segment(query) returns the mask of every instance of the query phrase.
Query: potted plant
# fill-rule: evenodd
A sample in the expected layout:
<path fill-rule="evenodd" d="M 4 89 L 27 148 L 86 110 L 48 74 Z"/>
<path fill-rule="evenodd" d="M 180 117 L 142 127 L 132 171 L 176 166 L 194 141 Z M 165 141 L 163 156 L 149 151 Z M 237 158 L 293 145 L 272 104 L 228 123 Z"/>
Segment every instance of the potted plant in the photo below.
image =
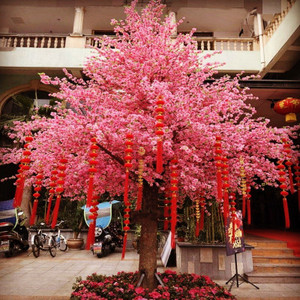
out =
<path fill-rule="evenodd" d="M 67 239 L 67 244 L 70 249 L 81 249 L 84 243 L 84 239 L 79 236 L 82 230 L 85 226 L 84 217 L 84 212 L 82 208 L 84 202 L 80 201 L 67 201 L 65 206 L 64 208 L 64 212 L 63 217 L 66 223 L 66 226 L 71 229 L 73 233 L 73 237 Z"/>

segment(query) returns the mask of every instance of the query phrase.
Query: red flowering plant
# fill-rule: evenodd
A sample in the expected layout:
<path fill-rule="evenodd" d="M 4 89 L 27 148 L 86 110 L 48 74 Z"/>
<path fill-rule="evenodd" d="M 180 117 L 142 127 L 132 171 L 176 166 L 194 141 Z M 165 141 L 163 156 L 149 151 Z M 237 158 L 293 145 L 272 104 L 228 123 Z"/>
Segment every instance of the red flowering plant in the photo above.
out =
<path fill-rule="evenodd" d="M 138 272 L 128 272 L 130 273 L 121 272 L 116 275 L 109 276 L 93 274 L 88 276 L 86 280 L 82 280 L 79 277 L 73 287 L 73 292 L 70 299 L 95 299 L 99 300 L 112 299 L 132 299 L 136 300 L 151 299 L 235 299 L 225 288 L 220 286 L 211 280 L 208 276 L 204 276 L 184 273 L 180 274 L 170 270 L 167 270 L 163 273 L 158 273 L 163 285 L 159 285 L 156 289 L 149 291 L 149 289 L 135 286 L 138 281 Z"/>

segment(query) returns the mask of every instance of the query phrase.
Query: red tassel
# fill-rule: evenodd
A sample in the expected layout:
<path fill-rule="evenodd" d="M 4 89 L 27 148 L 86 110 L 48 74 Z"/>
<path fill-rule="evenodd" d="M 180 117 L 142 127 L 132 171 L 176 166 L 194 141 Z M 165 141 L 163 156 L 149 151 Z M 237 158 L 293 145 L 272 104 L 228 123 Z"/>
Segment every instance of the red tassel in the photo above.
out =
<path fill-rule="evenodd" d="M 61 198 L 60 194 L 59 196 L 58 194 L 57 197 L 53 213 L 53 217 L 51 227 L 52 229 L 55 228 L 57 222 L 58 214 Z"/>
<path fill-rule="evenodd" d="M 157 156 L 156 171 L 161 174 L 163 171 L 163 161 L 162 157 L 163 153 L 163 141 L 160 139 L 158 139 L 157 144 Z"/>
<path fill-rule="evenodd" d="M 232 221 L 232 236 L 231 239 L 232 237 L 231 243 L 234 244 L 235 240 L 235 217 L 233 217 L 231 223 Z"/>
<path fill-rule="evenodd" d="M 242 199 L 242 217 L 245 218 L 246 214 L 246 194 L 243 194 Z"/>
<path fill-rule="evenodd" d="M 222 174 L 220 170 L 218 170 L 217 173 L 217 197 L 220 202 L 222 199 Z"/>
<path fill-rule="evenodd" d="M 35 199 L 33 205 L 32 211 L 29 224 L 30 224 L 30 226 L 34 225 L 35 224 L 35 220 L 38 204 L 38 199 Z"/>
<path fill-rule="evenodd" d="M 195 236 L 198 237 L 200 232 L 200 222 L 196 222 L 196 225 Z"/>
<path fill-rule="evenodd" d="M 127 231 L 125 231 L 123 239 L 123 244 L 122 255 L 121 259 L 123 260 L 125 257 L 126 248 L 127 240 Z"/>
<path fill-rule="evenodd" d="M 290 228 L 290 222 L 289 213 L 287 200 L 284 196 L 283 200 L 283 204 L 285 219 L 285 228 L 288 228 L 286 229 Z"/>
<path fill-rule="evenodd" d="M 300 188 L 298 188 L 298 209 L 300 213 Z"/>
<path fill-rule="evenodd" d="M 224 194 L 223 210 L 224 222 L 225 226 L 227 223 L 227 221 L 229 213 L 229 204 L 228 191 L 226 190 L 225 189 Z"/>
<path fill-rule="evenodd" d="M 91 206 L 91 204 L 93 196 L 93 190 L 94 180 L 94 176 L 90 176 L 89 181 L 88 192 L 87 197 L 87 201 L 86 206 L 89 207 Z"/>
<path fill-rule="evenodd" d="M 174 250 L 175 248 L 175 235 L 177 219 L 177 199 L 176 194 L 174 195 L 173 193 L 171 200 L 171 245 Z"/>
<path fill-rule="evenodd" d="M 293 183 L 293 176 L 292 172 L 291 167 L 288 168 L 289 172 L 290 186 L 290 191 L 292 195 L 295 191 Z"/>
<path fill-rule="evenodd" d="M 124 204 L 126 205 L 130 205 L 130 203 L 128 203 L 128 199 L 129 183 L 129 171 L 126 171 L 125 181 L 124 188 Z"/>
<path fill-rule="evenodd" d="M 22 202 L 22 199 L 23 193 L 25 182 L 25 178 L 26 177 L 22 176 L 18 185 L 17 186 L 16 190 L 15 197 L 13 205 L 15 208 L 17 207 L 21 207 L 20 206 Z"/>
<path fill-rule="evenodd" d="M 53 197 L 51 194 L 48 200 L 48 204 L 46 216 L 45 221 L 46 224 L 50 223 L 49 222 L 51 207 Z"/>
<path fill-rule="evenodd" d="M 136 211 L 141 210 L 142 201 L 143 189 L 143 185 L 139 185 L 138 188 L 138 193 L 136 207 Z"/>
<path fill-rule="evenodd" d="M 87 239 L 86 246 L 86 250 L 90 250 L 90 246 L 94 243 L 95 239 L 95 221 L 93 218 L 89 225 L 89 227 Z"/>
<path fill-rule="evenodd" d="M 204 207 L 202 208 L 201 209 L 200 224 L 200 228 L 198 229 L 203 230 L 204 226 Z"/>
<path fill-rule="evenodd" d="M 247 202 L 247 221 L 248 225 L 251 225 L 251 202 L 250 197 L 248 197 Z"/>

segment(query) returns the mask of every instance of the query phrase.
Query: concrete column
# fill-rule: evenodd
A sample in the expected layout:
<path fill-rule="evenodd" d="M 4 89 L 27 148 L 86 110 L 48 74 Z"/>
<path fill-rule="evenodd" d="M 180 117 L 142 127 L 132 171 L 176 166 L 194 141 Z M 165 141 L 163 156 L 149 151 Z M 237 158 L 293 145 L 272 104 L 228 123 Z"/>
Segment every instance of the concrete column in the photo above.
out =
<path fill-rule="evenodd" d="M 265 53 L 264 46 L 263 33 L 264 29 L 263 28 L 263 24 L 262 15 L 258 13 L 258 14 L 255 15 L 255 21 L 257 25 L 257 32 L 259 39 L 260 52 L 261 62 L 261 70 L 263 70 L 265 66 Z"/>
<path fill-rule="evenodd" d="M 83 32 L 83 28 L 84 12 L 84 7 L 75 7 L 75 11 L 73 27 L 73 34 L 72 32 L 71 36 L 82 36 Z"/>

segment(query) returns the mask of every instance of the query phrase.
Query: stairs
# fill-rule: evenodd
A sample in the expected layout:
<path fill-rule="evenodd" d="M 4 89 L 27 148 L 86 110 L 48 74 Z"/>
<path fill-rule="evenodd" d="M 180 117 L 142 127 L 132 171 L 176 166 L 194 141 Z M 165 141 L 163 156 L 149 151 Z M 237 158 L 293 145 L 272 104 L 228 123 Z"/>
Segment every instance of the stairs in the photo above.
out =
<path fill-rule="evenodd" d="M 255 247 L 252 251 L 253 263 L 253 271 L 245 274 L 245 278 L 251 282 L 256 283 L 300 283 L 300 257 L 293 256 L 293 250 L 288 248 L 286 242 L 278 241 L 260 237 L 252 236 L 246 236 L 246 243 Z"/>

